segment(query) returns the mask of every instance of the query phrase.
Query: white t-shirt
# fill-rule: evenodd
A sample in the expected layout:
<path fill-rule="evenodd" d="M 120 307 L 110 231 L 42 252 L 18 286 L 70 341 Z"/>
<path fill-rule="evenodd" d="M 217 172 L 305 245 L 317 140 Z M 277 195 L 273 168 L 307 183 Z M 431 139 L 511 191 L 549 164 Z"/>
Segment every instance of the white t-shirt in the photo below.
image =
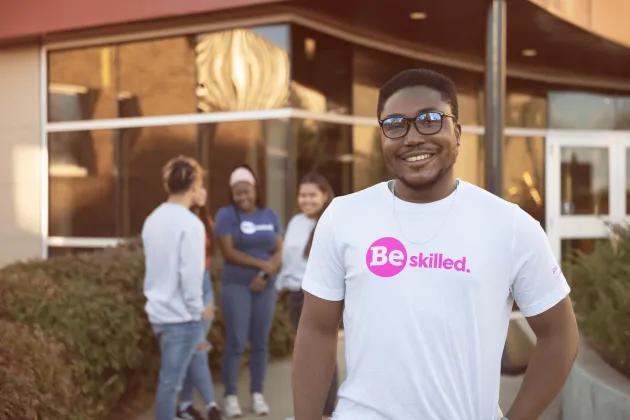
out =
<path fill-rule="evenodd" d="M 282 268 L 278 276 L 276 286 L 277 290 L 286 289 L 290 291 L 300 291 L 303 277 L 306 269 L 307 260 L 304 255 L 305 248 L 315 225 L 315 220 L 307 216 L 303 213 L 299 213 L 292 218 L 289 223 L 286 232 L 283 244 L 282 257 Z"/>
<path fill-rule="evenodd" d="M 345 300 L 344 316 L 347 376 L 339 391 L 339 402 L 334 415 L 334 420 L 489 420 L 497 418 L 501 358 L 514 297 L 525 317 L 541 314 L 568 295 L 569 287 L 553 256 L 545 234 L 538 222 L 518 207 L 466 182 L 460 181 L 457 190 L 444 199 L 426 204 L 409 203 L 394 197 L 385 182 L 360 192 L 335 199 L 319 221 L 303 284 L 304 290 L 320 298 L 334 301 Z"/>

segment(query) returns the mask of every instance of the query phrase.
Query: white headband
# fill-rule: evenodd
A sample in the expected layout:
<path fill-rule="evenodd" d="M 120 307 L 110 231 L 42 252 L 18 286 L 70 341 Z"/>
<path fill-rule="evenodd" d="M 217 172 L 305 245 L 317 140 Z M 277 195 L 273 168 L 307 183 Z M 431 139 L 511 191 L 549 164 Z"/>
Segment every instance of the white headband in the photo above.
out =
<path fill-rule="evenodd" d="M 239 167 L 232 172 L 230 176 L 229 183 L 230 187 L 232 187 L 236 184 L 240 182 L 246 182 L 255 185 L 256 183 L 255 179 L 252 173 L 248 169 L 243 167 Z"/>

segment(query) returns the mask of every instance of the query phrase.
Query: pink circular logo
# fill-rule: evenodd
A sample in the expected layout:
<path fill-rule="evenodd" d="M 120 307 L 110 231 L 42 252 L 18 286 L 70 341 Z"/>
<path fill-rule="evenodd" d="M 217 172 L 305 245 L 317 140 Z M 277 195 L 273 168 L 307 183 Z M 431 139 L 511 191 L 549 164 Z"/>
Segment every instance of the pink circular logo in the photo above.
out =
<path fill-rule="evenodd" d="M 403 244 L 395 238 L 389 237 L 385 237 L 377 240 L 368 248 L 366 255 L 366 264 L 369 270 L 374 274 L 381 277 L 391 277 L 400 273 L 405 267 L 407 260 L 407 253 Z"/>

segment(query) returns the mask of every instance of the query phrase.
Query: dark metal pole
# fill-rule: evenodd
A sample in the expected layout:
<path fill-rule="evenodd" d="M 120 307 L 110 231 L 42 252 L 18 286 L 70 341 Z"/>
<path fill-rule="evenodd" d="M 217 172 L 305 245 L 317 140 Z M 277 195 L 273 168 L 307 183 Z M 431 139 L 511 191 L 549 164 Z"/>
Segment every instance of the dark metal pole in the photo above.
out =
<path fill-rule="evenodd" d="M 486 86 L 485 105 L 485 173 L 486 189 L 498 196 L 502 196 L 502 167 L 503 135 L 506 95 L 506 0 L 490 0 L 487 17 L 486 56 L 486 77 L 485 82 Z"/>

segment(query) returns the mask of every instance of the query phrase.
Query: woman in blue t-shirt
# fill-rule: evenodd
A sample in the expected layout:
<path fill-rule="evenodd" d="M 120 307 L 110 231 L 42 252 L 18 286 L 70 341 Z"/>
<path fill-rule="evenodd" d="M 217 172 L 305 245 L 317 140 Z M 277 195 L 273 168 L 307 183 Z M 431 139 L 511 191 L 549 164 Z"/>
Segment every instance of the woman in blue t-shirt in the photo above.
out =
<path fill-rule="evenodd" d="M 249 339 L 251 347 L 250 373 L 251 377 L 252 411 L 258 415 L 267 414 L 270 410 L 262 394 L 268 354 L 268 337 L 274 314 L 276 298 L 275 278 L 281 262 L 282 242 L 279 219 L 275 212 L 268 208 L 258 205 L 258 195 L 256 189 L 256 178 L 249 167 L 242 165 L 232 171 L 229 182 L 232 195 L 232 204 L 221 208 L 216 215 L 214 233 L 225 261 L 222 273 L 222 287 L 221 298 L 226 330 L 226 339 L 222 367 L 222 374 L 225 387 L 224 413 L 228 418 L 243 415 L 237 397 L 237 381 L 241 360 L 241 356 Z"/>

